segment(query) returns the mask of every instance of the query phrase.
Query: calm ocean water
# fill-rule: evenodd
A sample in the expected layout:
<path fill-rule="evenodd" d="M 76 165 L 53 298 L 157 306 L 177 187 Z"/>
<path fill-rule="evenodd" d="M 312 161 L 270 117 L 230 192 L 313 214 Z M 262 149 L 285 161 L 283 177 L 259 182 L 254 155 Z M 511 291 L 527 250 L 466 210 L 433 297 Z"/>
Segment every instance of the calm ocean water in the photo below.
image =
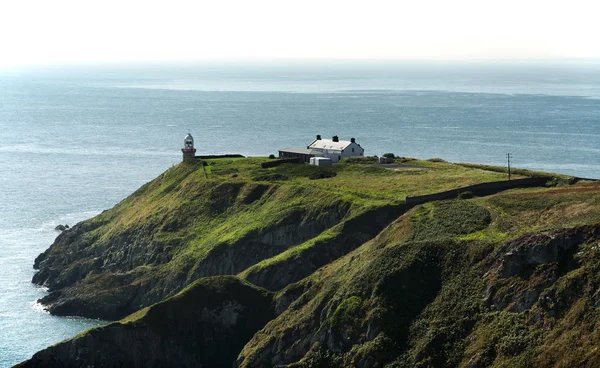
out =
<path fill-rule="evenodd" d="M 192 65 L 95 68 L 74 67 L 0 72 L 0 367 L 9 366 L 29 357 L 34 352 L 102 322 L 49 316 L 34 302 L 46 292 L 30 284 L 33 259 L 53 242 L 57 223 L 73 224 L 110 207 L 178 161 L 182 139 L 189 129 L 195 137 L 199 153 L 240 153 L 248 155 L 267 155 L 285 147 L 306 145 L 314 135 L 356 137 L 368 155 L 387 153 L 423 158 L 439 157 L 450 160 L 503 165 L 506 152 L 512 152 L 515 166 L 600 179 L 600 64 L 588 63 L 489 64 L 359 65 L 332 63 L 319 65 Z"/>

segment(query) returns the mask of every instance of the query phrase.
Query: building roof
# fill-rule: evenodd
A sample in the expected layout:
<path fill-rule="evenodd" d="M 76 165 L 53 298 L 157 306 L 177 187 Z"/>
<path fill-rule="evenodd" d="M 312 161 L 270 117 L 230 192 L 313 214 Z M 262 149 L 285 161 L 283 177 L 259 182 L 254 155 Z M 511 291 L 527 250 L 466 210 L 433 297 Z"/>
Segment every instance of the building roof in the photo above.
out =
<path fill-rule="evenodd" d="M 282 149 L 278 151 L 283 152 L 285 152 L 298 154 L 311 155 L 319 154 L 322 152 L 316 151 L 312 150 L 314 149 L 300 148 L 288 148 L 286 149 Z"/>
<path fill-rule="evenodd" d="M 192 141 L 194 140 L 191 134 L 189 133 L 185 136 L 184 141 L 192 140 L 190 141 L 194 142 Z"/>
<path fill-rule="evenodd" d="M 353 143 L 350 141 L 339 140 L 338 142 L 334 142 L 333 140 L 329 139 L 320 139 L 313 141 L 309 146 L 309 148 L 314 149 L 318 149 L 339 150 L 339 151 L 343 150 L 351 144 Z"/>

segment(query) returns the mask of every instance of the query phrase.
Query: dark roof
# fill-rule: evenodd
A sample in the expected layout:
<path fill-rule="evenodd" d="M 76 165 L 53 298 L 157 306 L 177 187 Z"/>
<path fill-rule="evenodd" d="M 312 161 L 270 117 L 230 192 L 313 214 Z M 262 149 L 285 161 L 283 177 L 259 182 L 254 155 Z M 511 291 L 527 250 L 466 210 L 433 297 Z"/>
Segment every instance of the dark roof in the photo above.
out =
<path fill-rule="evenodd" d="M 285 148 L 287 149 L 282 149 L 278 151 L 280 152 L 284 152 L 298 154 L 310 155 L 315 153 L 312 149 L 300 148 Z"/>

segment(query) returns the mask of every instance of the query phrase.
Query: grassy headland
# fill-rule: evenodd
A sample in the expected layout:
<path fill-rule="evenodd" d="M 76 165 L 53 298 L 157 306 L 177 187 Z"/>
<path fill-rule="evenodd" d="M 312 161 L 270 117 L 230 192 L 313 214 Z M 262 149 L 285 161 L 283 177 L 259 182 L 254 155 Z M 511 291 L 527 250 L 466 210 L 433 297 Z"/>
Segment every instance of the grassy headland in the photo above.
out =
<path fill-rule="evenodd" d="M 35 280 L 51 287 L 46 301 L 54 313 L 118 318 L 147 307 L 116 324 L 120 341 L 143 338 L 154 344 L 164 336 L 183 335 L 201 342 L 218 335 L 217 345 L 229 318 L 199 330 L 180 323 L 176 312 L 151 335 L 142 334 L 160 310 L 176 311 L 184 302 L 186 310 L 231 316 L 231 305 L 241 305 L 235 314 L 253 306 L 242 295 L 255 295 L 263 310 L 274 314 L 250 328 L 236 364 L 243 367 L 298 366 L 426 367 L 431 366 L 595 366 L 600 358 L 594 349 L 600 342 L 595 326 L 600 324 L 597 292 L 600 288 L 597 247 L 600 236 L 600 183 L 572 182 L 567 177 L 548 175 L 550 187 L 509 190 L 483 197 L 431 202 L 416 206 L 405 205 L 406 196 L 429 194 L 484 182 L 506 180 L 505 172 L 439 161 L 409 160 L 410 169 L 396 171 L 355 163 L 345 163 L 332 167 L 286 164 L 265 170 L 259 166 L 267 158 L 207 159 L 208 167 L 198 162 L 178 164 L 111 209 L 61 234 L 53 246 L 36 261 L 40 269 Z M 92 330 L 42 355 L 66 363 L 74 346 L 102 351 L 115 342 L 114 336 L 97 338 L 98 330 Z M 185 358 L 180 365 L 202 362 L 184 354 L 188 343 L 180 342 L 169 351 Z M 218 303 L 208 306 L 202 298 L 219 294 Z M 146 347 L 136 347 L 135 357 Z M 221 279 L 213 275 L 237 275 Z M 259 289 L 247 281 L 271 290 Z M 580 344 L 570 342 L 577 336 Z"/>
<path fill-rule="evenodd" d="M 170 296 L 200 277 L 239 273 L 259 263 L 253 274 L 267 264 L 295 257 L 316 245 L 335 250 L 295 278 L 306 276 L 322 265 L 346 253 L 372 237 L 399 214 L 393 207 L 401 205 L 407 195 L 426 194 L 487 181 L 503 180 L 504 174 L 469 168 L 442 162 L 412 160 L 411 165 L 422 168 L 396 171 L 350 163 L 329 167 L 289 164 L 267 169 L 259 167 L 267 158 L 208 159 L 205 167 L 200 161 L 180 163 L 145 185 L 114 207 L 68 231 L 40 258 L 40 272 L 36 275 L 35 282 L 47 285 L 53 293 L 44 300 L 55 314 L 82 314 L 87 316 L 114 319 Z M 352 235 L 355 243 L 348 245 L 347 237 L 339 236 L 350 229 L 346 222 L 353 219 L 363 230 Z M 293 278 L 285 282 L 299 281 Z"/>

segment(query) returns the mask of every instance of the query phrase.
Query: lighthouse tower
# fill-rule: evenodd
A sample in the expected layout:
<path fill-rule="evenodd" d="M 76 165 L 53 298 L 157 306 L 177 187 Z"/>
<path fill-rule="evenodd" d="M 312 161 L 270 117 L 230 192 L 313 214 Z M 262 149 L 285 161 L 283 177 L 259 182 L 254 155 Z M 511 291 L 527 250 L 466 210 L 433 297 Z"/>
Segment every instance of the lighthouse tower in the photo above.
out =
<path fill-rule="evenodd" d="M 194 140 L 191 134 L 187 133 L 189 134 L 185 136 L 184 141 L 184 145 L 182 149 L 181 150 L 183 154 L 183 161 L 194 158 L 195 156 L 196 149 L 194 147 Z"/>

